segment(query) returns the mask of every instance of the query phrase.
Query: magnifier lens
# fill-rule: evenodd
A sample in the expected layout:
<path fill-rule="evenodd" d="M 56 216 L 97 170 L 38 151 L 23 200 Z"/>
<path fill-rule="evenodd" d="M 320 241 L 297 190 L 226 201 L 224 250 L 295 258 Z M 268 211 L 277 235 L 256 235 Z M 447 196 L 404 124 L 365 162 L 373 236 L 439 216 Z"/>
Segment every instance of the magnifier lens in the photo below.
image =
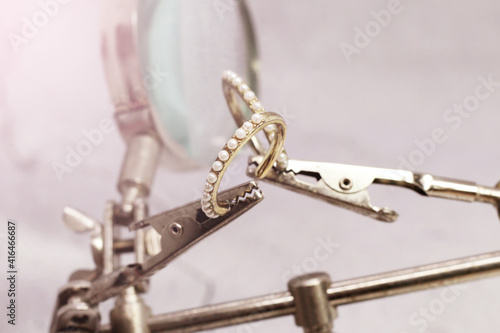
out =
<path fill-rule="evenodd" d="M 138 17 L 139 48 L 144 78 L 143 82 L 156 113 L 157 127 L 186 149 L 189 156 L 195 163 L 202 164 L 212 162 L 214 154 L 234 132 L 236 126 L 227 107 L 221 88 L 221 75 L 223 70 L 230 69 L 242 75 L 247 80 L 254 84 L 250 65 L 254 50 L 253 41 L 244 6 L 237 0 L 219 2 L 200 0 L 146 0 L 140 2 Z"/>

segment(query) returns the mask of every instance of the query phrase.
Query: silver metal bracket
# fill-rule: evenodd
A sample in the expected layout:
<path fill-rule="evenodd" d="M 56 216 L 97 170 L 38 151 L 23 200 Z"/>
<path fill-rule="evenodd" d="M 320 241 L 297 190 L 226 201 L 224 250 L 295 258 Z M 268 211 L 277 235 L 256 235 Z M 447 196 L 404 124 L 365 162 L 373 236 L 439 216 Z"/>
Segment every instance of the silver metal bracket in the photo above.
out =
<path fill-rule="evenodd" d="M 404 170 L 378 168 L 330 163 L 302 161 L 298 160 L 288 160 L 285 167 L 275 168 L 262 179 L 284 188 L 326 201 L 332 204 L 384 222 L 393 222 L 397 220 L 398 214 L 393 210 L 387 207 L 379 207 L 371 205 L 368 187 L 373 184 L 384 184 L 405 187 L 425 196 L 445 198 L 470 202 L 478 201 L 493 204 L 499 212 L 500 200 L 500 189 L 498 184 L 494 187 L 479 186 L 474 183 L 470 182 L 438 177 L 428 174 L 422 174 Z M 262 159 L 262 155 L 250 158 L 247 172 L 248 176 L 254 176 L 255 167 Z M 310 176 L 311 182 L 302 180 L 298 176 Z"/>

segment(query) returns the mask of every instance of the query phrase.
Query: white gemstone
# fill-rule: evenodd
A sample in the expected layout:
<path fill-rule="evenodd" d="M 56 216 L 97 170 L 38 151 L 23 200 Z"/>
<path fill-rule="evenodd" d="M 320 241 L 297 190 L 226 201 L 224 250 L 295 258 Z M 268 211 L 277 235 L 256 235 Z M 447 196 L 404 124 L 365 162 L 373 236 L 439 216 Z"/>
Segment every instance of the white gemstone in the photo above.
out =
<path fill-rule="evenodd" d="M 251 164 L 252 165 L 249 165 L 247 169 L 247 173 L 252 176 L 255 176 L 257 168 L 255 165 Z"/>
<path fill-rule="evenodd" d="M 221 150 L 218 154 L 218 158 L 222 161 L 227 161 L 229 158 L 229 153 L 225 150 Z M 216 171 L 218 171 L 217 169 Z"/>
<path fill-rule="evenodd" d="M 277 161 L 281 163 L 281 162 L 285 162 L 288 158 L 286 153 L 283 152 L 278 156 Z"/>
<path fill-rule="evenodd" d="M 208 174 L 207 178 L 207 182 L 212 184 L 216 182 L 217 180 L 217 176 L 216 174 L 211 172 L 211 173 Z"/>
<path fill-rule="evenodd" d="M 232 150 L 234 150 L 238 145 L 238 141 L 236 139 L 232 138 L 227 142 L 227 147 Z"/>
<path fill-rule="evenodd" d="M 209 201 L 211 199 L 211 195 L 209 193 L 205 192 L 203 192 L 202 196 L 202 200 L 205 201 Z"/>
<path fill-rule="evenodd" d="M 241 78 L 238 77 L 234 79 L 233 78 L 232 83 L 233 85 L 237 86 L 241 84 L 243 82 Z"/>
<path fill-rule="evenodd" d="M 261 114 L 256 113 L 252 115 L 251 120 L 253 123 L 258 124 L 262 122 L 263 121 L 263 117 L 262 114 Z"/>
<path fill-rule="evenodd" d="M 243 83 L 239 86 L 239 91 L 242 93 L 244 93 L 249 90 L 249 88 L 247 84 Z"/>
<path fill-rule="evenodd" d="M 248 122 L 244 122 L 244 125 L 243 123 L 242 128 L 247 132 L 251 132 L 249 131 L 253 130 L 253 126 L 254 126 L 252 123 L 247 121 Z"/>
<path fill-rule="evenodd" d="M 215 218 L 216 216 L 215 212 L 211 211 L 212 212 L 206 212 L 207 217 L 211 218 Z"/>
<path fill-rule="evenodd" d="M 228 78 L 231 79 L 231 80 L 236 78 L 238 76 L 233 72 L 229 71 L 227 75 Z"/>
<path fill-rule="evenodd" d="M 263 108 L 261 103 L 259 102 L 255 102 L 251 104 L 251 108 L 255 111 L 259 111 L 263 109 L 261 108 Z"/>
<path fill-rule="evenodd" d="M 219 161 L 215 161 L 212 166 L 212 168 L 214 171 L 218 171 L 222 170 L 223 166 L 223 163 Z"/>
<path fill-rule="evenodd" d="M 204 187 L 204 191 L 209 192 L 211 192 L 213 190 L 213 186 L 207 182 L 205 182 Z"/>
<path fill-rule="evenodd" d="M 243 97 L 245 101 L 253 101 L 251 100 L 255 99 L 255 93 L 252 91 L 248 91 L 246 92 L 245 92 Z"/>
<path fill-rule="evenodd" d="M 211 208 L 208 208 L 202 207 L 202 211 L 206 213 L 207 215 L 214 212 L 213 211 Z"/>
<path fill-rule="evenodd" d="M 241 139 L 243 139 L 246 135 L 247 134 L 245 130 L 241 128 L 240 128 L 236 130 L 235 134 L 236 138 Z"/>
<path fill-rule="evenodd" d="M 272 132 L 276 131 L 276 126 L 273 124 L 266 126 L 265 129 L 267 132 Z"/>
<path fill-rule="evenodd" d="M 272 132 L 267 135 L 268 138 L 271 142 L 275 140 L 275 136 L 276 136 L 275 132 Z"/>
<path fill-rule="evenodd" d="M 211 207 L 211 203 L 206 201 L 201 200 L 203 201 L 201 201 L 202 207 L 207 208 Z"/>

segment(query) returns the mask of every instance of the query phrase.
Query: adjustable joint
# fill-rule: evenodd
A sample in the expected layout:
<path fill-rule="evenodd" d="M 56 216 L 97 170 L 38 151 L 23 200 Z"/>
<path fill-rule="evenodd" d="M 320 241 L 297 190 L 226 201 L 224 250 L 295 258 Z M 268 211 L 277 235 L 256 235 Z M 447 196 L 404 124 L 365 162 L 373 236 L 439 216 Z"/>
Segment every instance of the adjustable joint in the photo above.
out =
<path fill-rule="evenodd" d="M 288 286 L 290 292 L 294 298 L 295 308 L 295 319 L 296 325 L 302 327 L 305 333 L 328 333 L 332 332 L 333 326 L 333 320 L 336 316 L 336 311 L 329 303 L 327 294 L 327 290 L 331 283 L 329 276 L 325 273 L 313 273 L 297 277 L 289 281 Z"/>

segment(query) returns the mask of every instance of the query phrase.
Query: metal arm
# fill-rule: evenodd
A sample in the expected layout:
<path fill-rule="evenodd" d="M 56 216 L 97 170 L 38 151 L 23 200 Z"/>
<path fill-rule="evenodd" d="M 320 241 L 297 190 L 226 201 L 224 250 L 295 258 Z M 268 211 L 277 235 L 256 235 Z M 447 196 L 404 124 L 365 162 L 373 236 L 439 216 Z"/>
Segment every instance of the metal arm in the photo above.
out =
<path fill-rule="evenodd" d="M 288 189 L 323 200 L 335 205 L 384 222 L 394 222 L 399 215 L 387 206 L 382 208 L 371 205 L 368 187 L 372 184 L 384 184 L 405 187 L 425 196 L 445 198 L 470 202 L 482 202 L 494 205 L 498 212 L 500 203 L 500 188 L 479 186 L 474 183 L 470 182 L 438 177 L 428 174 L 422 174 L 404 170 L 378 168 L 330 163 L 314 162 L 294 160 L 288 160 L 286 166 L 281 168 L 274 168 L 263 180 Z M 247 171 L 248 176 L 254 176 L 255 165 L 259 163 L 262 157 L 256 156 L 250 159 Z M 311 183 L 299 179 L 298 175 L 311 177 Z"/>
<path fill-rule="evenodd" d="M 328 301 L 332 307 L 397 295 L 480 279 L 500 275 L 500 251 L 433 264 L 380 274 L 344 281 L 332 283 L 326 291 Z M 201 331 L 294 314 L 297 312 L 294 298 L 289 291 L 264 296 L 181 311 L 153 316 L 148 319 L 148 326 L 152 332 L 175 333 L 182 333 Z M 110 328 L 107 324 L 100 327 L 100 333 L 110 333 Z"/>

